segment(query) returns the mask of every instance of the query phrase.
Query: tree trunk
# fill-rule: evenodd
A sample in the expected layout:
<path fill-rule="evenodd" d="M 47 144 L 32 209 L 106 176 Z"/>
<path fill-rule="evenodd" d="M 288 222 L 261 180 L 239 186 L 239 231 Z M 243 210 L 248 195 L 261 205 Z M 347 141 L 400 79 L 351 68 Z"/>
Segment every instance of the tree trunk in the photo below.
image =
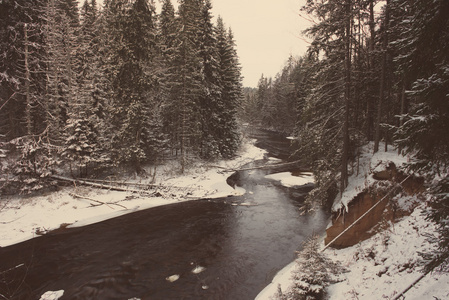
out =
<path fill-rule="evenodd" d="M 351 33 L 351 0 L 346 0 L 346 6 L 345 39 L 345 98 L 345 111 L 344 115 L 343 138 L 343 149 L 341 163 L 341 172 L 340 193 L 342 194 L 347 185 L 348 181 L 348 171 L 347 169 L 349 153 L 349 109 L 350 103 L 351 81 L 351 41 L 350 37 Z"/>
<path fill-rule="evenodd" d="M 29 60 L 28 37 L 27 23 L 24 26 L 24 53 L 25 75 L 25 87 L 26 107 L 25 111 L 26 119 L 27 135 L 30 136 L 32 135 L 32 123 L 31 108 L 32 110 L 30 95 L 30 77 Z"/>
<path fill-rule="evenodd" d="M 406 85 L 405 78 L 404 78 L 402 83 L 401 100 L 401 109 L 400 114 L 401 116 L 404 115 L 406 112 Z M 401 117 L 400 119 L 400 124 L 398 125 L 402 126 L 404 122 L 404 119 Z"/>
<path fill-rule="evenodd" d="M 374 76 L 375 69 L 374 66 L 374 61 L 375 39 L 375 26 L 374 11 L 374 7 L 373 0 L 371 0 L 369 4 L 369 10 L 370 14 L 369 23 L 370 34 L 369 49 L 369 68 L 371 73 L 371 77 Z M 367 134 L 368 140 L 372 140 L 373 136 L 373 128 L 374 122 L 373 118 L 374 102 L 374 98 L 371 94 L 367 100 Z"/>
<path fill-rule="evenodd" d="M 374 153 L 378 152 L 380 140 L 381 130 L 380 126 L 382 117 L 382 105 L 384 100 L 384 96 L 386 83 L 386 72 L 388 40 L 389 20 L 389 0 L 387 0 L 385 7 L 384 32 L 382 52 L 381 71 L 380 91 L 379 95 L 379 99 L 377 108 L 376 129 L 375 134 Z"/>

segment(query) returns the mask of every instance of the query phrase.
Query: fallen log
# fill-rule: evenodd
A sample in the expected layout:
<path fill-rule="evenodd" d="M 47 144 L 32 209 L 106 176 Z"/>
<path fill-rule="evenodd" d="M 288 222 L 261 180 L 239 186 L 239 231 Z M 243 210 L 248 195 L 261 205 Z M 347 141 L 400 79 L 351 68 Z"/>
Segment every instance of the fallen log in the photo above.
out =
<path fill-rule="evenodd" d="M 147 191 L 134 189 L 118 187 L 116 186 L 97 183 L 91 182 L 84 180 L 75 179 L 56 175 L 53 175 L 50 177 L 56 180 L 67 182 L 76 183 L 93 187 L 110 190 L 118 191 L 131 192 L 136 193 L 153 194 L 148 192 Z"/>
<path fill-rule="evenodd" d="M 103 202 L 98 200 L 83 196 L 72 193 L 69 193 L 72 197 L 82 199 L 88 200 L 93 202 L 98 203 L 101 205 L 106 205 L 112 209 L 114 208 L 109 205 L 115 205 L 121 207 L 125 209 L 129 209 L 128 208 L 120 204 L 116 203 L 107 202 Z"/>
<path fill-rule="evenodd" d="M 157 189 L 151 189 L 153 190 L 149 191 L 142 189 L 134 189 L 127 187 L 121 187 L 113 185 L 101 183 L 92 182 L 88 180 L 70 178 L 57 175 L 53 175 L 52 178 L 59 181 L 68 182 L 75 184 L 79 184 L 107 190 L 119 191 L 135 193 L 144 194 L 150 196 L 154 196 L 158 197 L 157 194 L 160 194 L 157 190 L 167 192 L 173 190 L 171 189 L 177 190 L 188 191 L 192 189 L 189 187 L 182 187 L 170 186 L 154 185 L 155 188 L 157 187 Z"/>
<path fill-rule="evenodd" d="M 91 179 L 79 178 L 79 180 L 81 180 L 94 183 L 111 184 L 125 185 L 130 186 L 134 186 L 150 188 L 153 187 L 161 187 L 160 185 L 152 184 L 136 183 L 132 182 L 120 181 L 109 180 Z"/>

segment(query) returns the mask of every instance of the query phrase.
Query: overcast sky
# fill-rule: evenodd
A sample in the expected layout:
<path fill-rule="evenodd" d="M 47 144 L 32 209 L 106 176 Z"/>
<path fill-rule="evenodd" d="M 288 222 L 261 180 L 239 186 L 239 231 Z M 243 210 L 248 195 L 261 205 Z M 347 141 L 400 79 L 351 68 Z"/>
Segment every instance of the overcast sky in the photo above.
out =
<path fill-rule="evenodd" d="M 308 45 L 303 39 L 300 33 L 310 25 L 299 16 L 299 10 L 304 0 L 212 0 L 214 17 L 221 15 L 225 22 L 227 27 L 231 27 L 234 33 L 237 46 L 238 53 L 242 67 L 242 73 L 244 77 L 243 84 L 247 87 L 256 87 L 259 79 L 263 73 L 265 77 L 274 77 L 280 70 L 290 55 L 297 56 L 304 54 Z"/>
<path fill-rule="evenodd" d="M 280 70 L 290 55 L 297 56 L 304 54 L 306 50 L 307 44 L 301 36 L 301 32 L 310 25 L 299 16 L 299 9 L 306 0 L 212 0 L 214 18 L 221 15 L 227 27 L 231 27 L 234 33 L 241 65 L 244 78 L 243 83 L 244 87 L 256 87 L 262 73 L 266 77 L 274 77 Z M 172 0 L 173 5 L 177 6 L 177 0 Z M 97 0 L 98 4 L 104 1 Z M 159 5 L 159 0 L 154 1 Z"/>

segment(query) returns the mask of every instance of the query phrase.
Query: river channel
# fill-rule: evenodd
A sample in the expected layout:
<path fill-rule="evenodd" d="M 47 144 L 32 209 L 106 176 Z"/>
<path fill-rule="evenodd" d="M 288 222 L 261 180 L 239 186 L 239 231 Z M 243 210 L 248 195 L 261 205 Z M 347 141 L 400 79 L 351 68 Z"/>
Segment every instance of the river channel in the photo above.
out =
<path fill-rule="evenodd" d="M 277 272 L 295 258 L 295 252 L 310 235 L 324 232 L 329 216 L 322 210 L 310 215 L 302 215 L 299 210 L 307 189 L 288 189 L 264 177 L 271 172 L 267 170 L 251 170 L 235 174 L 227 181 L 242 187 L 247 191 L 244 196 L 193 201 L 159 207 L 133 213 L 91 225 L 50 234 L 18 244 L 0 249 L 0 271 L 9 270 L 0 274 L 0 298 L 11 299 L 38 299 L 46 291 L 65 290 L 62 299 L 153 299 L 225 299 L 240 300 L 253 299 L 269 283 Z M 288 140 L 274 135 L 259 132 L 256 137 L 260 146 L 268 149 L 272 156 L 285 159 L 288 153 Z M 253 165 L 265 163 L 257 160 Z"/>

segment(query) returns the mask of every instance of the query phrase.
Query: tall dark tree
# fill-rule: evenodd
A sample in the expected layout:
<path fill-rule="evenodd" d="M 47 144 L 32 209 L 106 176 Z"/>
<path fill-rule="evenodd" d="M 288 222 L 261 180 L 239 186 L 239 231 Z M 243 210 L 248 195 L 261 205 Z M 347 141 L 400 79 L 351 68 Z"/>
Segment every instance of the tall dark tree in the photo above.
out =
<path fill-rule="evenodd" d="M 449 191 L 448 177 L 449 155 L 449 138 L 447 134 L 449 127 L 449 56 L 449 22 L 447 16 L 449 12 L 449 1 L 418 1 L 392 0 L 393 7 L 400 7 L 405 8 L 407 13 L 398 25 L 406 30 L 392 43 L 398 53 L 397 62 L 404 77 L 413 82 L 407 94 L 411 98 L 410 111 L 402 116 L 401 126 L 397 128 L 395 135 L 396 143 L 404 154 L 411 155 L 415 158 L 409 165 L 410 170 L 427 175 L 430 185 L 431 197 L 429 203 L 428 218 L 437 224 L 440 236 L 436 241 L 439 247 L 428 259 L 432 261 L 431 267 L 442 264 L 447 271 L 449 264 L 449 229 L 448 225 L 449 215 L 447 191 Z"/>
<path fill-rule="evenodd" d="M 217 45 L 217 41 L 211 14 L 212 5 L 210 0 L 205 0 L 201 5 L 199 19 L 199 26 L 198 30 L 199 38 L 199 55 L 201 59 L 202 76 L 200 85 L 201 89 L 199 97 L 199 102 L 201 130 L 201 137 L 200 156 L 207 158 L 220 157 L 219 139 L 220 123 L 220 114 L 223 109 L 220 105 L 220 97 L 223 91 L 221 84 L 221 80 L 219 72 L 219 51 Z"/>
<path fill-rule="evenodd" d="M 381 72 L 379 97 L 377 107 L 377 113 L 375 127 L 374 152 L 376 153 L 379 149 L 379 144 L 381 137 L 381 128 L 383 109 L 383 104 L 385 101 L 384 97 L 385 99 L 387 80 L 387 66 L 388 50 L 388 46 L 390 19 L 390 2 L 391 1 L 387 0 L 384 9 L 384 14 L 382 44 Z"/>
<path fill-rule="evenodd" d="M 68 106 L 73 104 L 77 98 L 76 91 L 78 89 L 77 74 L 79 63 L 76 56 L 78 44 L 78 32 L 79 27 L 78 18 L 72 15 L 77 8 L 66 5 L 67 3 L 60 0 L 49 0 L 45 8 L 45 13 L 44 17 L 46 23 L 44 27 L 45 41 L 45 57 L 47 65 L 46 72 L 46 96 L 44 102 L 44 108 L 47 130 L 47 140 L 48 144 L 60 146 L 63 142 L 64 127 L 68 117 Z"/>
<path fill-rule="evenodd" d="M 202 70 L 202 63 L 199 53 L 199 38 L 198 34 L 201 8 L 200 2 L 196 0 L 184 0 L 180 2 L 177 21 L 177 43 L 173 57 L 172 64 L 173 68 L 171 73 L 170 86 L 171 84 L 170 93 L 171 101 L 177 112 L 177 122 L 173 123 L 174 129 L 172 139 L 178 142 L 178 148 L 181 155 L 181 171 L 184 171 L 187 161 L 187 157 L 189 153 L 194 154 L 198 153 L 200 143 L 201 129 L 199 99 L 201 94 Z"/>
<path fill-rule="evenodd" d="M 307 126 L 308 130 L 314 130 L 318 135 L 329 134 L 329 139 L 335 141 L 322 149 L 327 149 L 329 160 L 324 168 L 326 176 L 331 182 L 333 176 L 328 177 L 329 173 L 334 175 L 339 169 L 340 177 L 340 192 L 342 193 L 347 184 L 348 176 L 348 162 L 353 150 L 351 146 L 349 122 L 352 99 L 351 63 L 352 59 L 352 22 L 354 14 L 353 4 L 351 0 L 346 0 L 343 5 L 338 1 L 309 1 L 303 9 L 317 18 L 318 22 L 305 31 L 312 39 L 311 53 L 323 53 L 324 57 L 319 62 L 321 67 L 318 85 L 315 90 L 315 96 L 309 100 L 316 102 L 315 109 L 320 110 L 314 112 L 320 115 L 319 119 L 312 119 L 313 126 Z M 321 188 L 328 189 L 331 184 L 322 182 Z M 329 140 L 321 139 L 322 144 L 328 144 Z M 339 162 L 335 163 L 335 156 L 339 157 Z"/>
<path fill-rule="evenodd" d="M 37 133 L 41 130 L 39 114 L 39 104 L 42 100 L 44 81 L 43 70 L 45 66 L 43 58 L 43 37 L 40 31 L 44 21 L 41 17 L 43 4 L 39 1 L 30 1 L 13 0 L 0 2 L 0 57 L 0 66 L 0 132 L 7 141 L 24 135 Z"/>
<path fill-rule="evenodd" d="M 221 155 L 226 158 L 232 157 L 236 152 L 238 148 L 240 140 L 239 139 L 238 126 L 236 118 L 237 114 L 237 110 L 241 107 L 241 100 L 243 96 L 242 92 L 241 73 L 241 69 L 235 45 L 234 37 L 231 28 L 227 33 L 223 35 L 222 19 L 218 18 L 217 30 L 219 70 L 219 78 L 221 85 L 221 96 L 218 108 L 219 129 L 217 139 Z"/>
<path fill-rule="evenodd" d="M 162 94 L 162 105 L 161 110 L 163 118 L 163 124 L 164 132 L 169 138 L 169 146 L 172 154 L 177 154 L 180 147 L 179 130 L 181 122 L 179 118 L 181 110 L 176 100 L 176 95 L 179 90 L 179 83 L 177 74 L 178 70 L 177 65 L 177 50 L 180 45 L 178 38 L 178 21 L 175 15 L 175 10 L 171 0 L 164 0 L 159 18 L 158 46 L 162 63 L 160 78 Z"/>
<path fill-rule="evenodd" d="M 109 155 L 106 153 L 107 145 L 104 138 L 105 131 L 108 126 L 104 115 L 105 107 L 105 102 L 101 85 L 103 75 L 101 71 L 103 68 L 99 57 L 100 53 L 100 44 L 98 14 L 95 1 L 89 3 L 87 0 L 83 4 L 81 11 L 81 23 L 78 36 L 78 45 L 75 57 L 78 63 L 76 68 L 78 91 L 75 99 L 68 105 L 68 118 L 65 129 L 65 136 L 64 153 L 65 157 L 69 159 L 70 167 L 74 161 L 80 170 L 79 175 L 87 175 L 89 166 L 101 165 L 106 166 L 109 160 Z"/>
<path fill-rule="evenodd" d="M 396 133 L 396 143 L 403 148 L 405 154 L 415 154 L 418 159 L 413 165 L 416 170 L 431 170 L 436 166 L 438 170 L 443 170 L 448 163 L 447 158 L 449 143 L 446 132 L 449 125 L 449 111 L 447 90 L 448 86 L 448 66 L 449 56 L 448 52 L 449 44 L 447 39 L 449 32 L 449 22 L 444 16 L 449 10 L 449 4 L 445 1 L 426 1 L 418 5 L 413 6 L 412 14 L 402 21 L 408 24 L 408 31 L 396 41 L 392 41 L 394 45 L 399 48 L 400 53 L 398 58 L 399 66 L 408 78 L 413 78 L 413 84 L 407 94 L 412 98 L 411 111 L 403 116 L 403 124 Z M 398 0 L 394 2 L 405 2 Z"/>
<path fill-rule="evenodd" d="M 132 164 L 137 172 L 142 171 L 141 164 L 151 159 L 153 153 L 150 128 L 150 119 L 152 96 L 152 89 L 154 85 L 151 66 L 155 51 L 155 36 L 154 7 L 145 0 L 126 1 L 120 0 L 110 0 L 105 4 L 108 41 L 108 71 L 113 90 L 113 101 L 111 111 L 114 130 L 113 141 L 116 162 Z"/>

